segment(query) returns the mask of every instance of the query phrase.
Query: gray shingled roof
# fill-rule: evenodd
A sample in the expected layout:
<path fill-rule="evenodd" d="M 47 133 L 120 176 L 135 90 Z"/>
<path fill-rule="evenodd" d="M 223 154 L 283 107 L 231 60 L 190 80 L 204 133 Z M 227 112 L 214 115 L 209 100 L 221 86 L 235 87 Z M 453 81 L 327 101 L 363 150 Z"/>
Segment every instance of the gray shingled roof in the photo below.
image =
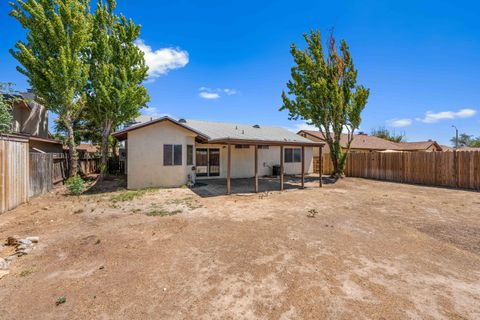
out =
<path fill-rule="evenodd" d="M 126 139 L 126 132 L 144 127 L 162 121 L 170 121 L 178 125 L 182 126 L 195 132 L 208 142 L 224 142 L 228 140 L 233 141 L 233 143 L 243 143 L 238 140 L 252 141 L 278 143 L 284 144 L 289 142 L 307 145 L 318 145 L 321 143 L 312 141 L 286 129 L 279 127 L 232 123 L 180 119 L 178 121 L 166 116 L 161 118 L 150 120 L 143 123 L 140 118 L 135 125 L 128 127 L 114 133 L 113 136 L 121 140 Z"/>
<path fill-rule="evenodd" d="M 234 123 L 217 122 L 197 120 L 187 120 L 181 119 L 179 122 L 197 131 L 202 133 L 210 138 L 209 140 L 234 139 L 268 141 L 276 141 L 283 142 L 287 141 L 292 142 L 297 142 L 308 143 L 313 141 L 300 136 L 295 133 L 283 128 L 270 126 L 242 124 Z"/>

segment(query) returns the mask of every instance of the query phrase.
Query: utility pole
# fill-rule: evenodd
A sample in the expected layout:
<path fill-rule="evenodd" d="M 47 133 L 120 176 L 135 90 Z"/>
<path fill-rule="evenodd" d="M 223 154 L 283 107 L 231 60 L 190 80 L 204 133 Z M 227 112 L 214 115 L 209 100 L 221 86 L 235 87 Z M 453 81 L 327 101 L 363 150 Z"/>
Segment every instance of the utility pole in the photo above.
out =
<path fill-rule="evenodd" d="M 452 125 L 453 129 L 454 127 L 456 132 L 455 141 L 455 149 L 458 149 L 458 130 L 456 126 L 454 125 Z"/>

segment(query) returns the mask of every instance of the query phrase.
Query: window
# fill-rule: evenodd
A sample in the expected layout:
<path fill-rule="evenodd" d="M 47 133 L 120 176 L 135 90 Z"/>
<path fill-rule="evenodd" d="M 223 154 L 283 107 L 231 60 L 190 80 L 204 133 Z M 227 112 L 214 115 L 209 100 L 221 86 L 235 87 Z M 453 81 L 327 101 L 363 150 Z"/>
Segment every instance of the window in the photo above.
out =
<path fill-rule="evenodd" d="M 164 144 L 164 148 L 163 161 L 164 166 L 181 165 L 182 165 L 182 145 L 178 145 Z"/>
<path fill-rule="evenodd" d="M 247 144 L 238 144 L 234 146 L 236 147 L 234 148 L 239 149 L 247 149 L 251 146 Z"/>
<path fill-rule="evenodd" d="M 187 145 L 187 165 L 193 165 L 193 145 Z"/>
<path fill-rule="evenodd" d="M 269 146 L 267 145 L 258 145 L 258 149 L 269 149 Z"/>
<path fill-rule="evenodd" d="M 284 159 L 286 163 L 294 163 L 301 162 L 301 149 L 299 148 L 286 148 L 284 154 Z"/>

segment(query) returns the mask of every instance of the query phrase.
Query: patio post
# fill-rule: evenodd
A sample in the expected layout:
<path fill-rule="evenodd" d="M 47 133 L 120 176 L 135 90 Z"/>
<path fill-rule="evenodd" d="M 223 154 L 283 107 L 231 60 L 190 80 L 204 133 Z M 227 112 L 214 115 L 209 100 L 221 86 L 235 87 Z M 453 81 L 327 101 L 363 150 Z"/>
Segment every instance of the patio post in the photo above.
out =
<path fill-rule="evenodd" d="M 283 191 L 284 187 L 284 148 L 282 144 L 280 147 L 280 191 Z"/>
<path fill-rule="evenodd" d="M 255 145 L 254 148 L 254 153 L 255 163 L 254 167 L 255 179 L 255 193 L 258 193 L 259 189 L 259 184 L 258 167 L 258 145 Z"/>
<path fill-rule="evenodd" d="M 322 179 L 323 163 L 322 150 L 323 146 L 319 146 L 319 187 L 322 187 Z"/>
<path fill-rule="evenodd" d="M 227 145 L 228 150 L 227 155 L 227 194 L 230 194 L 231 192 L 231 145 L 229 142 Z"/>
<path fill-rule="evenodd" d="M 301 188 L 304 189 L 304 184 L 305 178 L 304 180 L 305 174 L 305 160 L 304 162 L 305 154 L 305 148 L 306 147 L 302 146 L 301 151 Z"/>

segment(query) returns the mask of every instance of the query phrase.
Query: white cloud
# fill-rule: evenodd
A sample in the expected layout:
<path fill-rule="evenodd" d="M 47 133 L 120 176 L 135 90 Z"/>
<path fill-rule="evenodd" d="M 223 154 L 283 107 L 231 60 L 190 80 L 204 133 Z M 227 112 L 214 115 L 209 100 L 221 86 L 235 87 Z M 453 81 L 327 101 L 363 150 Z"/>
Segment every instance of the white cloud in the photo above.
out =
<path fill-rule="evenodd" d="M 204 91 L 201 91 L 199 94 L 200 97 L 202 98 L 211 100 L 220 98 L 220 95 L 217 93 L 208 92 Z"/>
<path fill-rule="evenodd" d="M 449 119 L 466 118 L 474 116 L 477 112 L 476 110 L 472 109 L 465 108 L 460 110 L 456 112 L 450 111 L 445 111 L 436 113 L 431 111 L 427 111 L 424 118 L 416 118 L 417 121 L 420 121 L 426 123 L 435 123 L 441 120 Z"/>
<path fill-rule="evenodd" d="M 391 126 L 392 127 L 403 127 L 408 126 L 412 124 L 412 119 L 406 118 L 394 118 L 396 119 L 387 120 L 387 125 Z"/>
<path fill-rule="evenodd" d="M 208 99 L 217 99 L 225 95 L 229 96 L 237 94 L 239 92 L 235 89 L 227 88 L 221 89 L 223 88 L 216 88 L 200 87 L 199 90 L 199 95 L 201 98 Z"/>
<path fill-rule="evenodd" d="M 171 70 L 181 68 L 188 64 L 189 60 L 189 55 L 187 51 L 182 50 L 178 48 L 163 48 L 155 50 L 152 50 L 152 47 L 146 44 L 142 39 L 135 40 L 135 45 L 142 51 L 144 52 L 144 56 L 146 63 L 149 68 L 148 72 L 150 79 L 158 77 L 167 73 Z"/>

